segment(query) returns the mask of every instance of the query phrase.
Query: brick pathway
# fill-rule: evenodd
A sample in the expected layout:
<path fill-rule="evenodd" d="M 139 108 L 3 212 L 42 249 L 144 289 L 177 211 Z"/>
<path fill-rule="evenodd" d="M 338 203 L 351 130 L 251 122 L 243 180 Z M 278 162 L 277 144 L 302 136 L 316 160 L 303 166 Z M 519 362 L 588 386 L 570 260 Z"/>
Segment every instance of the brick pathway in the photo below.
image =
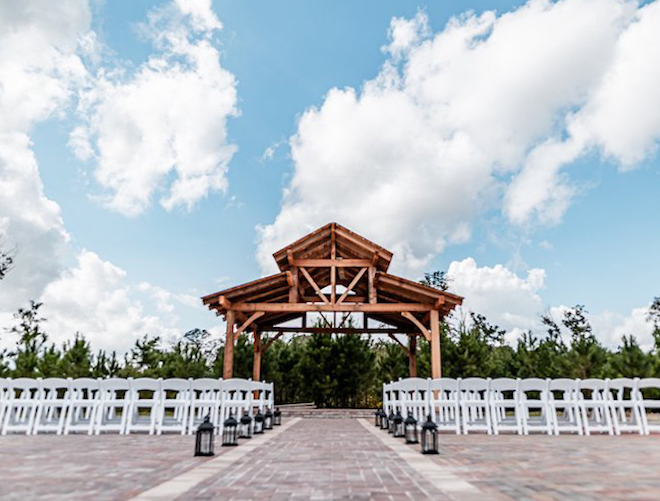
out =
<path fill-rule="evenodd" d="M 438 500 L 484 499 L 489 501 L 528 500 L 660 500 L 660 436 L 569 436 L 551 437 L 540 435 L 525 437 L 505 435 L 494 437 L 482 435 L 459 436 L 442 434 L 442 454 L 433 458 L 418 456 L 425 461 L 435 462 L 437 469 L 469 483 L 479 489 L 480 493 L 441 492 L 432 478 L 421 478 L 417 470 L 389 447 L 394 439 L 384 432 L 370 433 L 359 421 L 346 419 L 306 419 L 295 424 L 263 445 L 250 450 L 224 470 L 197 484 L 177 499 L 276 500 Z M 193 438 L 177 436 L 64 436 L 0 436 L 0 500 L 126 500 L 183 473 L 208 464 L 208 459 L 192 458 Z M 407 445 L 408 452 L 418 450 Z"/>

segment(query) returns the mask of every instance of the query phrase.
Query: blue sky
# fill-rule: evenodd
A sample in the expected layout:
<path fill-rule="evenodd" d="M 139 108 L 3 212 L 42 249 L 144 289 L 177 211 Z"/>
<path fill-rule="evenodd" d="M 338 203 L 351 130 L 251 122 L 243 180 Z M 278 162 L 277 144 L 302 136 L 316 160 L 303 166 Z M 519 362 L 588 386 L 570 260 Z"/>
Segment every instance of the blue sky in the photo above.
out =
<path fill-rule="evenodd" d="M 34 41 L 12 54 L 0 52 L 0 88 L 10 89 L 1 97 L 3 148 L 14 153 L 0 158 L 0 228 L 6 246 L 17 248 L 16 268 L 0 286 L 0 322 L 9 326 L 12 312 L 31 298 L 44 301 L 52 337 L 61 342 L 80 329 L 98 347 L 123 350 L 145 332 L 170 339 L 195 326 L 221 331 L 221 321 L 200 307 L 198 296 L 269 273 L 268 254 L 312 229 L 334 219 L 395 251 L 394 271 L 414 279 L 429 270 L 449 270 L 455 291 L 466 296 L 466 309 L 480 311 L 508 330 L 511 341 L 525 329 L 538 329 L 538 314 L 582 303 L 590 310 L 597 333 L 610 346 L 630 332 L 650 343 L 644 313 L 660 282 L 658 219 L 660 212 L 657 144 L 660 137 L 660 42 L 655 23 L 660 19 L 659 2 L 577 0 L 518 2 L 351 2 L 181 1 L 91 2 L 70 0 L 51 11 L 44 2 L 0 3 L 0 42 Z"/>

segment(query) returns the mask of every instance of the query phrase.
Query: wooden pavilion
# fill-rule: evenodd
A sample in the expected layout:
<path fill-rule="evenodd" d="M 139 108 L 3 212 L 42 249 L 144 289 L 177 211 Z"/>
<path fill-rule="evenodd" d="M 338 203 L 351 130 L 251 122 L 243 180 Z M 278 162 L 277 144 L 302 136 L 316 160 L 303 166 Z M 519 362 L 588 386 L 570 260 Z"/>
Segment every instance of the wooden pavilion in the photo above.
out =
<path fill-rule="evenodd" d="M 336 223 L 330 223 L 272 254 L 281 272 L 205 296 L 201 300 L 217 314 L 225 317 L 227 326 L 223 376 L 227 379 L 233 376 L 233 352 L 235 339 L 244 332 L 253 332 L 254 343 L 253 380 L 260 380 L 261 356 L 275 340 L 285 333 L 301 333 L 386 334 L 398 343 L 408 356 L 410 377 L 416 376 L 417 368 L 416 354 L 417 336 L 422 335 L 431 343 L 432 378 L 441 378 L 441 362 L 439 323 L 453 308 L 462 303 L 462 297 L 387 273 L 392 257 L 391 252 Z M 362 327 L 345 326 L 347 319 L 353 314 L 362 314 Z M 308 313 L 319 314 L 322 327 L 308 325 Z M 394 334 L 408 335 L 407 345 L 400 341 Z M 327 320 L 326 312 L 333 315 L 333 322 Z M 342 315 L 337 323 L 337 313 Z"/>

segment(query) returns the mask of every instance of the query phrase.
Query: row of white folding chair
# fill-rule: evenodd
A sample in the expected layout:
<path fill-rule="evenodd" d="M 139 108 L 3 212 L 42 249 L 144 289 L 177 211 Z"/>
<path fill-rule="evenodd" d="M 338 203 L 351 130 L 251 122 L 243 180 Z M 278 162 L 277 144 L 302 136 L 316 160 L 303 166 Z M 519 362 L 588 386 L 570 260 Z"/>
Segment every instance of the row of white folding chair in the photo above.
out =
<path fill-rule="evenodd" d="M 223 419 L 222 404 L 224 395 L 242 395 L 242 409 L 252 414 L 254 405 L 263 412 L 265 406 L 273 407 L 273 384 L 239 380 L 225 381 L 207 378 L 197 379 L 171 379 L 159 380 L 148 378 L 127 379 L 113 378 L 103 380 L 90 378 L 70 379 L 55 378 L 39 379 L 20 378 L 15 380 L 0 379 L 0 429 L 2 433 L 15 432 L 36 433 L 50 431 L 57 433 L 81 432 L 94 433 L 109 432 L 128 433 L 139 431 L 159 434 L 166 431 L 193 432 L 197 425 L 206 415 L 210 415 L 214 423 L 221 428 Z M 249 387 L 250 391 L 235 391 Z M 259 397 L 255 400 L 251 399 L 253 394 Z"/>
<path fill-rule="evenodd" d="M 440 429 L 448 429 L 456 432 L 483 431 L 495 433 L 508 430 L 523 434 L 535 431 L 551 434 L 566 432 L 586 433 L 599 432 L 618 434 L 624 431 L 647 433 L 652 430 L 660 430 L 660 424 L 653 421 L 648 425 L 647 410 L 660 410 L 660 400 L 644 400 L 640 390 L 646 388 L 660 389 L 660 378 L 603 380 L 597 379 L 578 380 L 562 378 L 553 380 L 536 378 L 521 379 L 499 378 L 495 379 L 473 378 L 460 379 L 442 378 L 428 381 L 427 403 L 429 412 Z M 399 391 L 413 387 L 419 391 L 423 384 L 419 378 L 412 378 L 384 385 L 383 400 L 389 411 L 405 408 L 406 391 Z"/>

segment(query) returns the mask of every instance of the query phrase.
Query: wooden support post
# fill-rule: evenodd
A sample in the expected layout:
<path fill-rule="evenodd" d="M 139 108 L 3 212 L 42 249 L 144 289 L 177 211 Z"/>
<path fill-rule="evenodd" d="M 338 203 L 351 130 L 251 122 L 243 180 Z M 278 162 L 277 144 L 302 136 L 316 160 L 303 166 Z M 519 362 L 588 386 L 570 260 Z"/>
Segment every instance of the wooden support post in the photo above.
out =
<path fill-rule="evenodd" d="M 431 348 L 431 374 L 433 379 L 437 379 L 441 377 L 442 373 L 441 368 L 441 358 L 440 335 L 439 314 L 438 310 L 431 310 L 430 314 L 431 340 L 430 338 Z"/>
<path fill-rule="evenodd" d="M 289 303 L 297 303 L 299 298 L 299 275 L 297 266 L 290 269 L 290 274 L 291 275 L 287 275 L 287 279 L 290 276 L 289 291 Z"/>
<path fill-rule="evenodd" d="M 368 269 L 368 285 L 369 289 L 368 296 L 370 305 L 377 302 L 377 297 L 375 284 L 376 270 L 375 266 L 370 266 Z"/>
<path fill-rule="evenodd" d="M 260 381 L 261 371 L 261 357 L 262 353 L 261 338 L 261 333 L 259 329 L 255 329 L 253 335 L 254 333 L 254 343 L 253 366 L 253 370 L 252 379 L 257 382 Z"/>
<path fill-rule="evenodd" d="M 417 360 L 416 356 L 417 342 L 417 337 L 414 335 L 409 335 L 409 348 L 408 352 L 409 364 L 409 377 L 417 377 Z"/>
<path fill-rule="evenodd" d="M 224 379 L 231 379 L 233 376 L 233 359 L 234 337 L 234 330 L 235 312 L 232 310 L 228 310 L 226 314 L 227 330 L 226 328 L 225 349 L 224 357 L 223 376 Z"/>

